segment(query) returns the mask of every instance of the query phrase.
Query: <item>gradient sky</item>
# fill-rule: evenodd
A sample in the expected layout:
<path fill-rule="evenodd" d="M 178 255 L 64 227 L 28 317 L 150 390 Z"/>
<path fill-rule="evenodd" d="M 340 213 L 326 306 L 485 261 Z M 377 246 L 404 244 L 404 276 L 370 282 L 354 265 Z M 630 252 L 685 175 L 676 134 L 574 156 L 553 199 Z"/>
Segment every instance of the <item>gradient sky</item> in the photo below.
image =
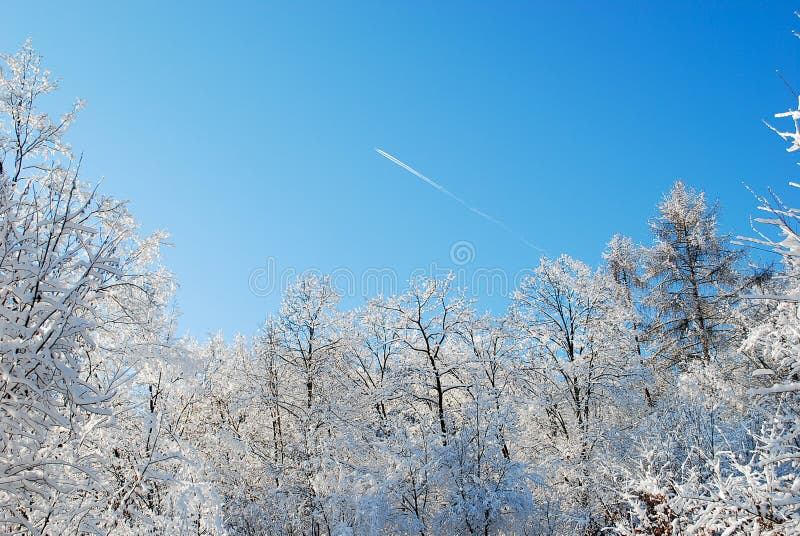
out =
<path fill-rule="evenodd" d="M 761 192 L 798 177 L 795 160 L 761 122 L 795 101 L 774 70 L 800 89 L 800 42 L 790 31 L 800 28 L 795 2 L 370 2 L 266 3 L 56 2 L 7 2 L 0 51 L 13 52 L 29 37 L 63 85 L 53 106 L 81 96 L 88 104 L 68 138 L 84 158 L 85 180 L 103 179 L 103 192 L 128 200 L 144 231 L 166 229 L 173 243 L 164 260 L 180 281 L 181 329 L 201 338 L 214 331 L 252 333 L 279 304 L 279 294 L 252 293 L 248 281 L 271 263 L 276 270 L 350 270 L 358 277 L 370 268 L 394 268 L 402 281 L 418 268 L 500 269 L 512 275 L 538 264 L 538 252 L 374 152 L 378 146 L 433 179 L 475 207 L 499 219 L 552 256 L 565 252 L 594 264 L 616 231 L 647 241 L 647 225 L 661 196 L 678 177 L 720 202 L 722 231 L 746 235 L 755 204 L 742 182 Z M 451 245 L 469 240 L 475 259 L 460 268 L 450 260 Z M 503 309 L 503 296 L 480 296 L 479 308 Z M 361 304 L 362 298 L 350 297 L 345 305 Z"/>

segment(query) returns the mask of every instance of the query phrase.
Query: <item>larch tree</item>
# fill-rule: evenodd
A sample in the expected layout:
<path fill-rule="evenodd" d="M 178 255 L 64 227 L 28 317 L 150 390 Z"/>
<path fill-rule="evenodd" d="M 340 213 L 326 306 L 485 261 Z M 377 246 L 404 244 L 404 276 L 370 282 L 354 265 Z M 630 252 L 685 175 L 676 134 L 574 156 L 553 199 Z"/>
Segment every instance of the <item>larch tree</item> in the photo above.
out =
<path fill-rule="evenodd" d="M 658 206 L 658 215 L 650 224 L 654 240 L 653 246 L 647 250 L 646 273 L 649 289 L 647 302 L 655 312 L 650 336 L 657 342 L 656 354 L 666 367 L 681 366 L 697 359 L 707 363 L 730 344 L 733 331 L 731 310 L 736 300 L 741 278 L 736 266 L 743 253 L 731 245 L 729 237 L 718 234 L 717 208 L 707 206 L 704 193 L 695 191 L 678 181 Z"/>

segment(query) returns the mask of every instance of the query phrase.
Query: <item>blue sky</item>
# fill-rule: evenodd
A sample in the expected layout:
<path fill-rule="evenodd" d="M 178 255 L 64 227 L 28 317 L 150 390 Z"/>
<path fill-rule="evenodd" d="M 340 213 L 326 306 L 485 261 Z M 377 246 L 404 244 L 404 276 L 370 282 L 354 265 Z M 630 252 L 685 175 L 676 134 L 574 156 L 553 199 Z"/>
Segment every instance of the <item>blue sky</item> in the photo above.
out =
<path fill-rule="evenodd" d="M 166 229 L 173 238 L 164 260 L 180 281 L 181 329 L 200 337 L 214 331 L 252 333 L 279 304 L 278 293 L 252 292 L 250 281 L 270 265 L 276 270 L 351 271 L 357 279 L 371 268 L 394 268 L 400 281 L 419 268 L 497 269 L 513 275 L 538 263 L 539 253 L 373 152 L 378 146 L 435 180 L 481 210 L 499 218 L 552 256 L 564 252 L 595 264 L 610 236 L 619 231 L 644 242 L 657 201 L 678 177 L 720 201 L 723 231 L 745 234 L 756 204 L 741 182 L 763 191 L 797 177 L 795 160 L 760 121 L 790 106 L 794 98 L 776 75 L 776 68 L 800 90 L 800 43 L 790 32 L 800 26 L 794 2 L 375 2 L 263 3 L 57 2 L 37 1 L 6 4 L 0 50 L 11 53 L 29 36 L 63 85 L 57 99 L 85 98 L 88 104 L 68 139 L 83 154 L 86 180 L 103 178 L 103 191 L 127 200 L 145 230 Z M 450 260 L 452 244 L 469 240 L 476 257 L 460 267 Z M 480 308 L 503 309 L 503 297 L 481 295 Z M 357 305 L 362 299 L 351 296 L 344 304 Z"/>

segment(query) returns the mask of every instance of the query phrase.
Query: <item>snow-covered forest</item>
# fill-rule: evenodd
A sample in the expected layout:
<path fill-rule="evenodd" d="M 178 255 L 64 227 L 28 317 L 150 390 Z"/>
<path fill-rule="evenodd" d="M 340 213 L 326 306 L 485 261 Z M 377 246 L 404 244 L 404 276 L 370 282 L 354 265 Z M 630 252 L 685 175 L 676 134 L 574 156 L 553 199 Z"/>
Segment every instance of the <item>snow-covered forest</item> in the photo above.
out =
<path fill-rule="evenodd" d="M 545 259 L 515 290 L 507 313 L 488 316 L 452 278 L 414 279 L 400 295 L 374 297 L 356 309 L 344 310 L 329 278 L 302 277 L 284 294 L 281 308 L 252 337 L 198 341 L 177 336 L 171 297 L 177 284 L 158 256 L 166 235 L 142 236 L 127 207 L 81 176 L 81 161 L 66 142 L 81 103 L 59 118 L 44 113 L 41 102 L 57 85 L 30 44 L 3 59 L 0 87 L 0 532 L 4 534 L 121 534 L 340 535 L 401 534 L 647 535 L 800 535 L 800 233 L 800 210 L 768 192 L 755 192 L 752 209 L 763 214 L 746 237 L 721 235 L 713 197 L 679 181 L 653 204 L 650 241 L 641 245 L 620 234 L 609 240 L 602 265 L 594 267 L 565 255 Z M 800 108 L 775 115 L 773 129 L 793 151 L 800 150 Z M 771 251 L 776 262 L 760 266 L 754 251 Z"/>

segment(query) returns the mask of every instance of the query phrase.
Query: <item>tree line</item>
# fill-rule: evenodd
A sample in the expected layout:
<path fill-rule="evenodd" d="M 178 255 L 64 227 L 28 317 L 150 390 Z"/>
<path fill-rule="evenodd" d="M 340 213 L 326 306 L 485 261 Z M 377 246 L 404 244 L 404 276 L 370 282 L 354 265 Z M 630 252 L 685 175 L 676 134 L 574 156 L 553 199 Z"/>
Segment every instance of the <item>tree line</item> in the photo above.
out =
<path fill-rule="evenodd" d="M 701 193 L 678 181 L 656 206 L 648 245 L 617 234 L 608 243 L 600 267 L 566 256 L 545 259 L 514 291 L 508 311 L 501 315 L 480 314 L 473 300 L 449 278 L 415 278 L 401 294 L 373 298 L 357 309 L 343 311 L 329 278 L 303 276 L 284 294 L 280 310 L 253 336 L 200 342 L 176 336 L 170 299 L 176 283 L 158 259 L 165 235 L 142 236 L 125 205 L 80 180 L 80 163 L 63 138 L 82 103 L 57 120 L 40 110 L 41 99 L 57 87 L 28 43 L 17 54 L 4 56 L 0 91 L 0 532 L 12 534 L 225 534 L 240 535 L 483 534 L 567 535 L 794 534 L 800 532 L 800 400 L 800 325 L 797 308 L 800 291 L 800 241 L 795 231 L 800 214 L 775 197 L 759 198 L 761 231 L 739 243 L 775 252 L 776 263 L 759 267 L 748 248 L 719 232 L 716 206 Z M 794 130 L 776 132 L 800 150 L 797 109 L 777 116 L 794 120 Z"/>

